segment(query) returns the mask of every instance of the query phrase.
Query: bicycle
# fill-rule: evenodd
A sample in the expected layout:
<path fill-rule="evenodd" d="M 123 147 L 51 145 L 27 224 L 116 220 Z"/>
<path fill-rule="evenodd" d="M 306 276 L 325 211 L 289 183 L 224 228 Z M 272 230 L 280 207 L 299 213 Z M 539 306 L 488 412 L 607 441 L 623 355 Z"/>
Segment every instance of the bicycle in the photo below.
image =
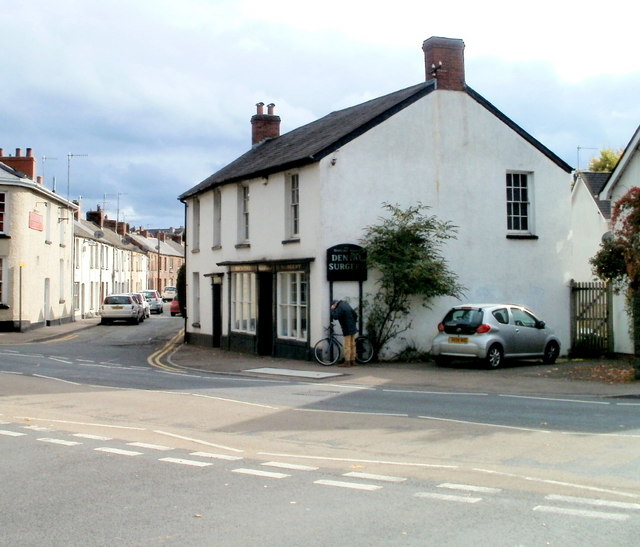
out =
<path fill-rule="evenodd" d="M 314 347 L 314 357 L 319 364 L 326 366 L 331 366 L 338 362 L 343 355 L 343 348 L 334 331 L 333 321 L 327 328 L 328 336 L 318 341 Z M 356 360 L 358 363 L 365 364 L 371 361 L 373 357 L 373 349 L 370 340 L 364 335 L 357 334 L 355 342 L 356 348 Z"/>

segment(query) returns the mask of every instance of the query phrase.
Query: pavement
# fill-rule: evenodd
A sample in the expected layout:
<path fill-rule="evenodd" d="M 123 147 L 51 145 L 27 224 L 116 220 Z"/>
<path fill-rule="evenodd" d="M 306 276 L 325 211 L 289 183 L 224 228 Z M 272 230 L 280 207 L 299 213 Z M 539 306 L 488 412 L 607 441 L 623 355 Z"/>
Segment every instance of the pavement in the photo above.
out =
<path fill-rule="evenodd" d="M 171 347 L 165 348 L 163 361 L 167 366 L 179 370 L 188 370 L 211 374 L 236 375 L 277 379 L 291 379 L 372 388 L 384 386 L 407 390 L 416 389 L 421 390 L 500 393 L 527 396 L 588 396 L 640 398 L 640 381 L 621 383 L 611 383 L 595 380 L 574 380 L 566 372 L 571 367 L 588 365 L 591 361 L 569 361 L 561 359 L 554 365 L 544 365 L 539 362 L 521 362 L 508 365 L 498 370 L 488 371 L 473 365 L 465 365 L 453 367 L 438 367 L 432 362 L 391 363 L 385 362 L 350 367 L 322 366 L 314 362 L 249 355 L 177 342 Z M 88 318 L 68 323 L 21 332 L 0 333 L 0 346 L 47 342 L 72 336 L 80 330 L 96 328 L 99 324 L 99 318 Z"/>

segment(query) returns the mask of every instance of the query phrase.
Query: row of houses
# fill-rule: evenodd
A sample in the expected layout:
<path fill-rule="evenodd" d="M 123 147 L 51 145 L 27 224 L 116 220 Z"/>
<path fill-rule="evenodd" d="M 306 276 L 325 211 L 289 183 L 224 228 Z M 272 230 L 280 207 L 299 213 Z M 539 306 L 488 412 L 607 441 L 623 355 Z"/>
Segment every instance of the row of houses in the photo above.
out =
<path fill-rule="evenodd" d="M 36 160 L 30 148 L 23 154 L 19 148 L 13 157 L 0 149 L 0 331 L 25 330 L 73 321 L 79 318 L 96 316 L 104 295 L 121 292 L 135 292 L 150 288 L 162 291 L 165 286 L 176 286 L 178 271 L 184 260 L 183 230 L 148 231 L 130 228 L 128 224 L 110 220 L 99 207 L 83 216 L 80 204 L 66 200 L 42 184 L 42 179 L 36 175 Z"/>
<path fill-rule="evenodd" d="M 375 271 L 363 278 L 340 281 L 330 275 L 331 250 L 358 245 L 366 227 L 381 221 L 385 201 L 405 208 L 419 202 L 430 207 L 433 214 L 458 226 L 457 239 L 448 241 L 444 257 L 467 289 L 465 299 L 470 302 L 510 302 L 530 306 L 557 330 L 565 355 L 571 347 L 571 287 L 574 282 L 594 280 L 589 262 L 609 228 L 609 204 L 627 187 L 640 185 L 637 134 L 611 177 L 579 173 L 466 83 L 463 40 L 433 37 L 423 42 L 425 81 L 331 114 L 282 135 L 274 104 L 259 103 L 251 121 L 251 149 L 178 197 L 186 207 L 187 342 L 258 354 L 308 359 L 314 343 L 325 334 L 332 298 L 347 298 L 356 309 L 375 289 Z M 428 352 L 439 321 L 455 299 L 438 297 L 429 309 L 416 305 L 411 313 L 412 325 L 388 352 L 410 347 Z M 622 302 L 618 301 L 614 316 L 615 352 L 633 352 Z"/>

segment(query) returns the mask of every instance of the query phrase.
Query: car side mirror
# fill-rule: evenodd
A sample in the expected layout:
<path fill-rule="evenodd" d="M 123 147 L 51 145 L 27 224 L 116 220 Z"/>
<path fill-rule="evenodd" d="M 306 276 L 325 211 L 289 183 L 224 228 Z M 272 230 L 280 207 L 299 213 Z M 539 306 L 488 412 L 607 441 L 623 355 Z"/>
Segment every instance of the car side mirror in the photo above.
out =
<path fill-rule="evenodd" d="M 542 329 L 544 329 L 546 324 L 544 321 L 540 320 L 537 324 L 537 328 Z"/>

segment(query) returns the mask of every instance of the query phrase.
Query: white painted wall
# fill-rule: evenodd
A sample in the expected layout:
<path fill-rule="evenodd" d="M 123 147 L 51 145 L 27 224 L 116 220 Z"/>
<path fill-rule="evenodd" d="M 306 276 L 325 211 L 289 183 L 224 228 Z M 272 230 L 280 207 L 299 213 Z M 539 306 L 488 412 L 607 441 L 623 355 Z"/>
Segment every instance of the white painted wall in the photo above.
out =
<path fill-rule="evenodd" d="M 530 306 L 558 331 L 565 352 L 569 342 L 569 282 L 571 278 L 570 219 L 570 176 L 465 93 L 439 90 L 418 101 L 316 164 L 300 170 L 301 228 L 300 243 L 284 245 L 284 174 L 249 181 L 251 188 L 251 248 L 237 250 L 237 185 L 222 187 L 223 234 L 221 250 L 210 251 L 205 240 L 212 209 L 211 191 L 200 196 L 202 230 L 200 252 L 188 254 L 188 272 L 208 273 L 227 270 L 214 264 L 226 260 L 248 260 L 316 257 L 311 267 L 310 302 L 312 343 L 323 335 L 322 327 L 328 323 L 329 284 L 326 280 L 325 249 L 340 243 L 359 243 L 365 227 L 378 222 L 384 201 L 405 207 L 420 202 L 431 207 L 431 213 L 460 227 L 457 240 L 447 242 L 444 252 L 450 267 L 459 274 L 461 283 L 468 288 L 465 300 L 511 302 Z M 505 174 L 509 170 L 530 171 L 533 188 L 532 203 L 536 240 L 506 240 Z M 403 341 L 428 351 L 439 321 L 454 300 L 445 297 L 434 302 L 431 312 L 416 305 L 413 327 Z M 334 296 L 350 296 L 353 306 L 357 306 L 357 283 L 335 283 Z M 211 332 L 211 310 L 202 307 L 201 333 Z M 201 287 L 201 304 L 209 306 L 208 290 Z M 225 315 L 228 308 L 226 286 L 223 292 Z M 372 280 L 367 283 L 365 292 L 376 290 Z"/>

